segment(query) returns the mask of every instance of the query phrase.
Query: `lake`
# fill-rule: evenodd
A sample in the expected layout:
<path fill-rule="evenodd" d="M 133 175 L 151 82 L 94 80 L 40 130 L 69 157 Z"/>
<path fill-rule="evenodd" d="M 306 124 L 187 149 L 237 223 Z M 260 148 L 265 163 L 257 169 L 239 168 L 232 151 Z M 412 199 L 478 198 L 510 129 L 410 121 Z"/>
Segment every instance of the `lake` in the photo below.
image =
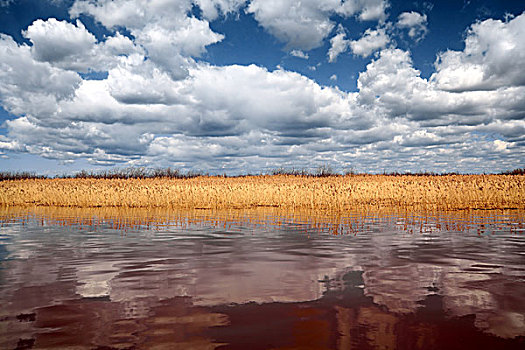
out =
<path fill-rule="evenodd" d="M 3 208 L 0 213 L 0 349 L 9 349 L 324 349 L 525 349 L 525 213 L 521 211 L 487 211 L 417 212 L 371 208 L 339 213 L 283 212 L 275 208 L 252 210 L 209 211 L 205 210 L 184 211 L 95 209 Z"/>

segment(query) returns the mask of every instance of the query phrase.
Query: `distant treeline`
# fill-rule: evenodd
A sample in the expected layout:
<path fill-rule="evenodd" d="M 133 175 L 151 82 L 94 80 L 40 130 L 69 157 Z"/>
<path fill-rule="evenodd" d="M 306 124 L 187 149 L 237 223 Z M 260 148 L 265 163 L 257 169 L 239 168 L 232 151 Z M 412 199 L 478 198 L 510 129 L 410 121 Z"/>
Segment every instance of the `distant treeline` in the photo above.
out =
<path fill-rule="evenodd" d="M 506 171 L 501 173 L 501 174 L 508 175 L 525 175 L 525 168 L 517 168 L 517 169 Z"/>
<path fill-rule="evenodd" d="M 179 179 L 184 178 L 190 178 L 208 175 L 204 173 L 196 171 L 190 171 L 184 172 L 177 169 L 167 168 L 154 168 L 154 169 L 142 167 L 130 167 L 128 168 L 117 168 L 105 170 L 90 170 L 92 171 L 83 170 L 71 175 L 67 174 L 54 176 L 39 175 L 35 173 L 27 172 L 0 172 L 0 181 L 5 180 L 39 179 L 49 178 L 53 178 L 98 179 L 130 179 L 153 178 L 175 178 Z"/>
<path fill-rule="evenodd" d="M 210 176 L 208 173 L 190 170 L 185 172 L 178 169 L 169 168 L 158 168 L 130 167 L 128 168 L 120 168 L 114 169 L 89 171 L 83 170 L 71 175 L 66 175 L 48 176 L 24 171 L 20 172 L 0 171 L 0 181 L 13 180 L 35 179 L 58 178 L 95 179 L 127 179 L 160 178 L 187 179 L 202 176 Z M 295 176 L 320 177 L 358 175 L 370 175 L 365 173 L 360 173 L 353 170 L 348 170 L 343 173 L 336 172 L 329 166 L 321 166 L 314 170 L 290 168 L 282 168 L 274 169 L 266 173 L 229 176 L 225 174 L 223 175 L 213 175 L 220 177 L 239 177 L 263 175 L 284 175 Z M 441 173 L 431 172 L 385 172 L 380 175 L 397 176 L 435 176 L 460 175 L 460 173 L 454 172 L 445 172 Z M 525 175 L 525 168 L 518 168 L 516 169 L 497 173 L 503 175 Z"/>

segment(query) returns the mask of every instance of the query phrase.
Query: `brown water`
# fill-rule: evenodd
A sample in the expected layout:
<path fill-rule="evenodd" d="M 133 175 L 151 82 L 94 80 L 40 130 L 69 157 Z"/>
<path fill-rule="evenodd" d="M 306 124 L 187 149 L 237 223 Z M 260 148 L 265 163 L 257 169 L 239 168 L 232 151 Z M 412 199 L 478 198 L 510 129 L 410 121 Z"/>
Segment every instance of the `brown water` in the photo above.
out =
<path fill-rule="evenodd" d="M 0 349 L 325 349 L 525 349 L 525 213 L 512 211 L 489 212 L 421 213 L 365 211 L 329 215 L 303 212 L 283 213 L 276 210 L 212 212 L 165 212 L 46 209 L 0 209 Z"/>

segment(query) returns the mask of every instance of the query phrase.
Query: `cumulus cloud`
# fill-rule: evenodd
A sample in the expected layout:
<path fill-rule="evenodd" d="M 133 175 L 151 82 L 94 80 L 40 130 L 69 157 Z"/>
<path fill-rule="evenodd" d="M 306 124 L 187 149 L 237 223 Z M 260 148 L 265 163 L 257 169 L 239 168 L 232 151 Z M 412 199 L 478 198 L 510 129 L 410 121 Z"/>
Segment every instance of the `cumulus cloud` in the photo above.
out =
<path fill-rule="evenodd" d="M 279 40 L 285 43 L 287 50 L 307 51 L 319 47 L 332 31 L 336 24 L 329 18 L 336 14 L 344 17 L 355 16 L 361 20 L 385 21 L 389 3 L 385 0 L 331 0 L 327 1 L 305 0 L 193 0 L 176 0 L 168 2 L 150 1 L 145 5 L 140 0 L 101 0 L 95 1 L 77 0 L 70 10 L 71 17 L 77 17 L 81 14 L 88 14 L 108 28 L 126 27 L 148 51 L 153 51 L 150 56 L 169 69 L 175 70 L 175 76 L 183 76 L 186 72 L 181 66 L 185 67 L 192 62 L 184 62 L 177 54 L 198 56 L 204 52 L 206 46 L 219 42 L 224 38 L 221 34 L 213 32 L 209 27 L 208 21 L 235 11 L 246 5 L 246 12 L 253 15 L 260 25 Z M 203 15 L 202 21 L 188 15 L 193 3 L 201 8 Z M 170 62 L 165 58 L 175 55 L 174 62 Z"/>
<path fill-rule="evenodd" d="M 396 26 L 401 29 L 408 29 L 408 33 L 409 37 L 417 41 L 422 40 L 425 36 L 428 30 L 427 25 L 427 14 L 421 14 L 412 10 L 411 12 L 404 12 L 400 14 L 397 21 Z"/>
<path fill-rule="evenodd" d="M 73 24 L 66 21 L 59 21 L 54 18 L 46 20 L 35 20 L 22 34 L 32 43 L 31 52 L 35 60 L 49 63 L 55 67 L 80 72 L 87 72 L 91 70 L 108 70 L 117 64 L 123 55 L 129 55 L 134 53 L 143 54 L 143 51 L 128 38 L 117 32 L 116 35 L 109 37 L 104 43 L 97 43 L 95 36 L 88 31 L 80 20 Z"/>
<path fill-rule="evenodd" d="M 0 150 L 7 151 L 25 151 L 25 148 L 22 146 L 20 144 L 17 140 L 10 140 L 3 135 L 0 135 Z M 0 154 L 4 155 L 1 151 Z"/>
<path fill-rule="evenodd" d="M 91 15 L 105 27 L 110 28 L 126 27 L 135 38 L 135 42 L 145 49 L 147 53 L 147 58 L 170 75 L 174 79 L 182 79 L 187 76 L 188 68 L 195 63 L 192 58 L 199 56 L 205 51 L 205 47 L 223 40 L 224 36 L 211 30 L 208 20 L 196 18 L 188 15 L 192 7 L 192 2 L 188 0 L 162 1 L 148 1 L 146 5 L 140 0 L 119 0 L 111 1 L 107 0 L 91 1 L 79 0 L 74 3 L 69 12 L 72 17 L 77 17 L 82 14 Z M 231 11 L 243 3 L 232 1 L 215 1 L 211 0 L 202 2 L 207 17 L 213 18 L 217 14 L 211 10 L 217 11 Z"/>
<path fill-rule="evenodd" d="M 204 17 L 209 20 L 214 20 L 220 15 L 225 15 L 236 12 L 245 4 L 247 0 L 195 0 L 195 3 L 199 6 L 202 11 Z"/>
<path fill-rule="evenodd" d="M 355 56 L 367 57 L 376 51 L 386 47 L 390 40 L 390 38 L 386 32 L 386 28 L 379 28 L 375 30 L 368 28 L 358 40 L 350 40 L 346 39 L 346 34 L 342 26 L 339 26 L 337 34 L 330 39 L 330 48 L 327 54 L 329 62 L 334 62 L 340 54 L 350 49 Z"/>
<path fill-rule="evenodd" d="M 284 143 L 299 144 L 315 139 L 333 125 L 351 125 L 352 118 L 347 111 L 349 107 L 346 95 L 336 89 L 323 87 L 299 74 L 280 70 L 272 72 L 256 66 L 237 66 L 215 67 L 203 64 L 191 69 L 189 78 L 182 80 L 172 80 L 168 74 L 154 69 L 148 70 L 141 65 L 135 66 L 130 63 L 110 70 L 107 80 L 82 81 L 71 98 L 56 102 L 52 115 L 60 124 L 36 114 L 18 118 L 7 122 L 11 137 L 28 146 L 28 151 L 48 158 L 67 159 L 83 157 L 95 164 L 115 163 L 150 157 L 164 158 L 181 153 L 186 147 L 174 149 L 183 140 L 198 145 L 181 160 L 205 158 L 212 154 L 225 156 L 240 155 L 235 146 L 241 146 L 253 155 L 267 153 L 269 157 L 286 154 Z M 247 141 L 256 140 L 269 147 L 262 153 Z M 200 156 L 189 157 L 198 151 Z"/>
<path fill-rule="evenodd" d="M 525 89 L 510 87 L 506 89 L 479 91 L 466 91 L 460 94 L 442 90 L 434 81 L 421 78 L 419 71 L 414 68 L 408 52 L 398 49 L 386 49 L 381 52 L 379 58 L 368 65 L 366 71 L 360 74 L 358 79 L 359 97 L 361 103 L 374 105 L 384 109 L 391 118 L 403 117 L 429 125 L 454 125 L 458 124 L 473 125 L 487 123 L 495 119 L 514 119 L 523 112 L 523 100 L 519 96 Z M 521 103 L 515 104 L 518 99 Z"/>
<path fill-rule="evenodd" d="M 196 19 L 188 11 L 191 1 L 152 1 L 149 8 L 140 8 L 131 0 L 77 1 L 70 12 L 74 15 L 89 14 L 109 28 L 125 28 L 133 35 L 129 37 L 116 33 L 99 42 L 79 21 L 71 23 L 49 19 L 35 21 L 24 32 L 33 45 L 18 44 L 10 36 L 0 35 L 0 104 L 16 117 L 6 121 L 8 135 L 0 137 L 0 151 L 25 152 L 63 161 L 86 159 L 94 165 L 168 165 L 216 171 L 248 172 L 281 166 L 310 167 L 330 163 L 338 170 L 350 163 L 356 170 L 381 171 L 385 169 L 412 170 L 489 171 L 521 166 L 525 157 L 525 85 L 519 72 L 523 69 L 523 45 L 518 37 L 525 33 L 524 14 L 506 22 L 489 20 L 474 24 L 467 33 L 464 51 L 445 51 L 436 63 L 436 73 L 429 79 L 423 78 L 412 62 L 410 52 L 390 47 L 386 29 L 367 30 L 359 40 L 351 41 L 339 32 L 342 43 L 356 55 L 366 56 L 379 50 L 357 80 L 357 92 L 344 92 L 335 87 L 324 86 L 300 74 L 280 68 L 273 71 L 256 65 L 215 66 L 193 60 L 209 45 L 222 39 L 222 35 L 211 30 L 206 19 Z M 326 2 L 324 9 L 306 1 L 300 4 L 327 14 L 344 10 L 347 15 L 362 15 L 365 1 Z M 206 18 L 227 14 L 242 6 L 242 1 L 202 1 Z M 100 80 L 82 80 L 77 71 L 107 70 L 107 78 Z M 472 81 L 462 77 L 458 70 L 471 68 L 480 75 Z M 339 45 L 334 39 L 330 50 L 335 61 Z M 61 36 L 72 45 L 60 45 Z"/>
<path fill-rule="evenodd" d="M 300 74 L 281 70 L 270 72 L 258 66 L 238 66 L 218 67 L 206 66 L 192 72 L 193 79 L 192 88 L 196 100 L 200 102 L 198 107 L 217 111 L 227 111 L 231 120 L 248 121 L 252 127 L 271 131 L 275 135 L 301 134 L 308 130 L 328 127 L 347 114 L 348 103 L 345 98 L 346 94 L 332 88 L 321 86 Z"/>
<path fill-rule="evenodd" d="M 307 59 L 309 58 L 309 55 L 300 50 L 292 50 L 290 53 L 292 56 L 300 58 Z"/>
<path fill-rule="evenodd" d="M 358 19 L 363 21 L 367 21 L 376 20 L 382 22 L 388 17 L 386 11 L 390 5 L 388 1 L 384 0 L 347 0 L 341 2 L 341 6 L 337 10 L 338 13 L 346 15 L 357 15 Z"/>
<path fill-rule="evenodd" d="M 49 20 L 35 20 L 22 34 L 31 41 L 33 54 L 37 60 L 47 62 L 60 62 L 71 56 L 83 56 L 95 46 L 96 38 L 86 30 L 84 25 L 77 19 L 76 25 L 63 21 L 58 21 L 51 17 Z"/>
<path fill-rule="evenodd" d="M 273 35 L 285 43 L 288 49 L 298 49 L 307 51 L 320 46 L 325 37 L 332 31 L 334 24 L 329 18 L 329 12 L 323 9 L 323 3 L 315 0 L 298 1 L 288 0 L 283 1 L 279 0 L 253 0 L 249 5 L 247 11 L 253 14 L 258 22 Z"/>
<path fill-rule="evenodd" d="M 436 72 L 431 79 L 442 89 L 452 91 L 483 90 L 490 90 L 504 87 L 525 85 L 525 76 L 523 72 L 525 68 L 525 42 L 523 38 L 525 31 L 525 13 L 507 22 L 491 19 L 473 24 L 468 31 L 465 41 L 465 47 L 463 51 L 448 50 L 440 54 L 436 62 Z"/>
<path fill-rule="evenodd" d="M 367 29 L 362 36 L 358 40 L 352 41 L 349 43 L 352 53 L 358 56 L 364 57 L 368 57 L 374 52 L 385 47 L 390 41 L 390 39 L 386 32 L 385 28 L 379 28 L 375 30 Z"/>
<path fill-rule="evenodd" d="M 253 14 L 256 20 L 271 34 L 286 44 L 287 49 L 296 49 L 307 51 L 321 46 L 323 41 L 333 30 L 335 23 L 329 18 L 333 15 L 338 14 L 345 17 L 356 16 L 362 20 L 384 20 L 386 16 L 385 11 L 388 7 L 388 2 L 383 0 L 349 0 L 345 1 L 335 0 L 324 1 L 310 0 L 253 0 L 248 4 L 247 12 Z"/>
<path fill-rule="evenodd" d="M 335 62 L 338 56 L 342 53 L 346 51 L 350 42 L 350 41 L 346 39 L 346 34 L 343 27 L 339 26 L 338 30 L 336 35 L 330 39 L 330 48 L 327 54 L 329 62 Z"/>
<path fill-rule="evenodd" d="M 82 79 L 76 73 L 63 70 L 53 66 L 47 62 L 39 62 L 33 58 L 30 47 L 26 45 L 19 45 L 9 36 L 0 33 L 0 100 L 4 109 L 15 115 L 38 114 L 45 116 L 51 114 L 56 108 L 56 104 L 73 96 Z"/>

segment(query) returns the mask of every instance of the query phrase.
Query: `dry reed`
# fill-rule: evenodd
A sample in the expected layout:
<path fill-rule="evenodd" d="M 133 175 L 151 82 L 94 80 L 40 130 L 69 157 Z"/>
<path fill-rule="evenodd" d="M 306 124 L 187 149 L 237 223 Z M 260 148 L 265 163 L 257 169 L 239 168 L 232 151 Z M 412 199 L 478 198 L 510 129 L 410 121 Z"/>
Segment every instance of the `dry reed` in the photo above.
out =
<path fill-rule="evenodd" d="M 319 177 L 274 175 L 270 176 L 250 176 L 233 178 L 201 176 L 193 178 L 179 179 L 152 178 L 140 179 L 35 179 L 0 181 L 0 205 L 15 206 L 107 207 L 119 207 L 210 208 L 214 209 L 233 208 L 276 207 L 287 209 L 346 210 L 365 205 L 388 207 L 419 207 L 441 209 L 484 209 L 525 208 L 525 175 L 474 175 L 418 176 L 355 175 Z"/>

